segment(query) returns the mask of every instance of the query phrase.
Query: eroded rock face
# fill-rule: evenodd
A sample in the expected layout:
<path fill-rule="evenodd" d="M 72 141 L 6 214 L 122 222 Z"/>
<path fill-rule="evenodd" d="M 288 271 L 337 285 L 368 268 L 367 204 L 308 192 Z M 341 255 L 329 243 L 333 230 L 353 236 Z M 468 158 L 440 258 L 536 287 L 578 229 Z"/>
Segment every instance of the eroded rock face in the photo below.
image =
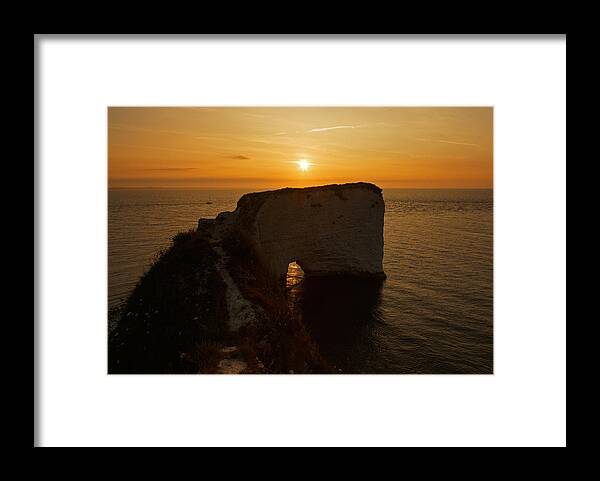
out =
<path fill-rule="evenodd" d="M 239 233 L 251 243 L 265 266 L 278 278 L 285 279 L 289 262 L 296 261 L 308 276 L 343 275 L 384 277 L 383 268 L 383 228 L 385 208 L 381 189 L 370 183 L 353 183 L 306 188 L 290 188 L 265 192 L 246 194 L 239 200 L 232 221 Z"/>

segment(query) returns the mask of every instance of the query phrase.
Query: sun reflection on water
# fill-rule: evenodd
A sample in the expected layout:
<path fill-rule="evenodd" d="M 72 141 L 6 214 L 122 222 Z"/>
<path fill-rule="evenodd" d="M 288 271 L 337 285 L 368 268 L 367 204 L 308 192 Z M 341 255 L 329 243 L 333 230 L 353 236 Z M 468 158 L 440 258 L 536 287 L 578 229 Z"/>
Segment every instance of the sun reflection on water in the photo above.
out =
<path fill-rule="evenodd" d="M 300 266 L 293 260 L 288 266 L 286 281 L 286 287 L 290 288 L 295 286 L 302 282 L 304 278 L 304 272 Z"/>

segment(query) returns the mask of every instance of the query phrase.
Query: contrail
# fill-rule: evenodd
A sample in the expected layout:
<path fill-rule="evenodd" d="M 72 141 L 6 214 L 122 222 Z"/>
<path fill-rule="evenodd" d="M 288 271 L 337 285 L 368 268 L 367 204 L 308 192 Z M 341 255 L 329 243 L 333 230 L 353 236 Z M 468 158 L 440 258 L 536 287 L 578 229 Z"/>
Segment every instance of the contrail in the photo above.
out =
<path fill-rule="evenodd" d="M 308 132 L 317 132 L 333 130 L 340 129 L 352 129 L 356 128 L 355 126 L 347 125 L 339 125 L 341 126 L 337 126 L 322 128 L 312 129 Z"/>
<path fill-rule="evenodd" d="M 425 142 L 434 142 L 450 144 L 458 145 L 473 146 L 479 146 L 479 144 L 463 142 L 451 141 L 436 139 L 416 138 L 415 139 L 415 140 Z"/>
<path fill-rule="evenodd" d="M 437 142 L 443 143 L 460 145 L 473 146 L 479 146 L 479 144 L 469 143 L 463 142 L 447 141 L 441 140 L 437 140 Z"/>

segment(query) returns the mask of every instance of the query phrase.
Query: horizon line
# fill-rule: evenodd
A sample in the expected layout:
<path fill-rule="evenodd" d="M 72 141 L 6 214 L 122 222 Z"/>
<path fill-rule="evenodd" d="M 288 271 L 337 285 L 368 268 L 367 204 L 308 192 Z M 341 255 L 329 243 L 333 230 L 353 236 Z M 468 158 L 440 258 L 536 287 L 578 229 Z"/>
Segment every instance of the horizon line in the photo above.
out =
<path fill-rule="evenodd" d="M 209 187 L 183 186 L 144 186 L 140 187 L 134 186 L 126 186 L 108 187 L 108 190 L 226 190 L 267 189 L 303 188 L 312 187 L 318 187 L 318 185 L 313 186 L 297 187 L 292 186 L 276 187 L 272 186 L 256 187 L 258 186 L 240 187 L 223 186 Z M 384 190 L 389 189 L 420 190 L 492 190 L 495 188 L 493 187 L 379 187 Z"/>

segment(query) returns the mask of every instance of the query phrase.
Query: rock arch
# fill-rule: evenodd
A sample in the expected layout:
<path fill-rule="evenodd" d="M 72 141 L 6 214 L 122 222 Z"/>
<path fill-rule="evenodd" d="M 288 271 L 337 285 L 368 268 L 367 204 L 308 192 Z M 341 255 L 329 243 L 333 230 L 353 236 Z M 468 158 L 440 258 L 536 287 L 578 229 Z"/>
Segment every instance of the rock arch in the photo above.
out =
<path fill-rule="evenodd" d="M 385 277 L 383 270 L 383 231 L 385 207 L 381 188 L 369 183 L 351 183 L 305 188 L 289 188 L 265 192 L 246 194 L 239 200 L 232 220 L 237 230 L 252 246 L 266 268 L 277 278 L 284 282 L 289 263 L 295 261 L 300 265 L 306 276 L 328 276 L 333 275 Z"/>

